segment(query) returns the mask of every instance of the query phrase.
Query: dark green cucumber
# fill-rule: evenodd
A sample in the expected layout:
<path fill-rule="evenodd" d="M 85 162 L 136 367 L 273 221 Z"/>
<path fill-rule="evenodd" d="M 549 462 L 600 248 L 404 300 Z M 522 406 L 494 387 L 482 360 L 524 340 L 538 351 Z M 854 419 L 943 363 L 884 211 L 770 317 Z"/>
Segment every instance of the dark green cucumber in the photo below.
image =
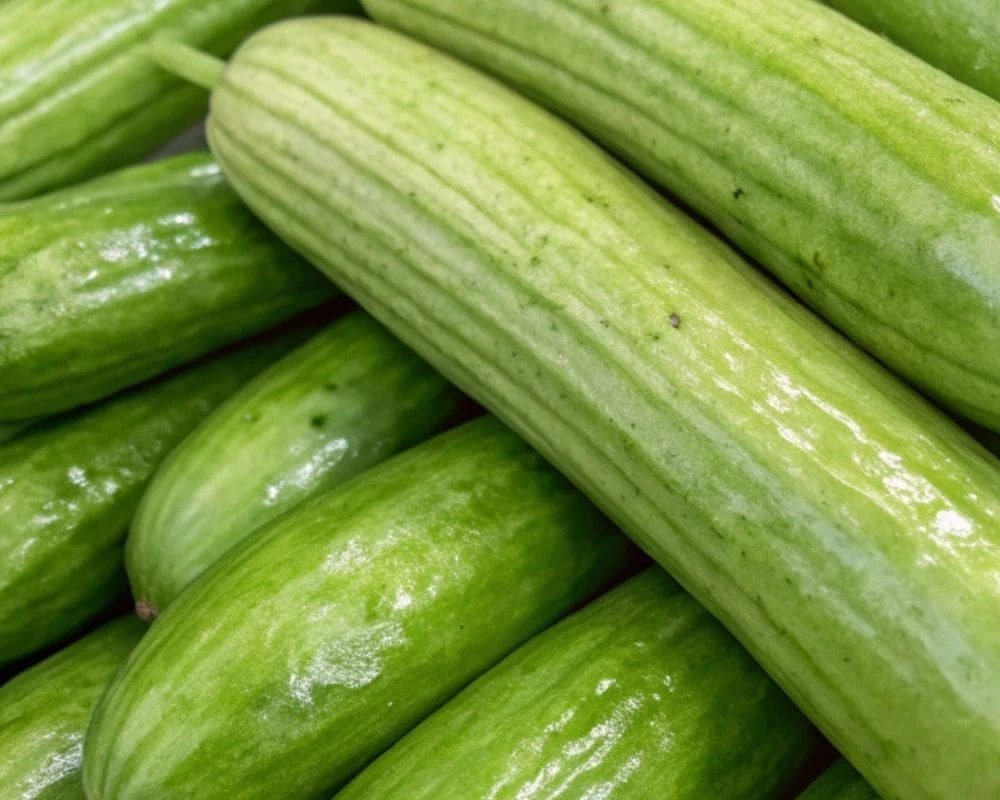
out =
<path fill-rule="evenodd" d="M 967 84 L 1000 101 L 1000 8 L 994 0 L 823 0 L 823 1 Z"/>
<path fill-rule="evenodd" d="M 947 418 L 869 359 L 570 127 L 496 83 L 438 53 L 363 21 L 316 20 L 275 25 L 250 39 L 227 66 L 213 95 L 208 136 L 234 186 L 267 223 L 309 256 L 391 330 L 459 386 L 507 421 L 588 494 L 725 624 L 886 798 L 971 798 L 1000 794 L 1000 479 L 996 461 Z"/>
<path fill-rule="evenodd" d="M 208 153 L 195 153 L 125 170 L 86 184 L 0 209 L 0 420 L 53 414 L 103 397 L 219 347 L 263 329 L 331 296 L 332 285 L 262 227 L 227 185 Z"/>
<path fill-rule="evenodd" d="M 515 800 L 519 798 L 656 798 L 660 800 L 705 800 L 710 797 L 761 800 L 777 797 L 806 761 L 819 739 L 803 716 L 722 626 L 656 566 L 528 642 L 432 715 L 360 774 L 336 800 Z"/>
<path fill-rule="evenodd" d="M 278 336 L 212 357 L 204 362 L 86 408 L 36 424 L 24 434 L 0 446 L 0 663 L 9 663 L 73 632 L 116 597 L 126 584 L 122 560 L 126 530 L 152 473 L 170 450 L 221 402 L 244 382 L 300 342 L 305 331 L 297 327 Z"/>
<path fill-rule="evenodd" d="M 879 796 L 851 766 L 845 759 L 839 759 L 824 772 L 806 791 L 799 795 L 799 800 L 880 800 Z"/>
<path fill-rule="evenodd" d="M 467 424 L 377 466 L 338 489 L 304 503 L 268 524 L 206 573 L 161 615 L 99 706 L 85 744 L 84 779 L 91 800 L 166 798 L 291 800 L 320 797 L 336 789 L 436 707 L 518 645 L 622 574 L 636 555 L 622 535 L 521 440 L 489 416 Z"/>
<path fill-rule="evenodd" d="M 563 114 L 697 210 L 819 312 L 890 367 L 961 414 L 1000 430 L 1000 183 L 1000 109 L 997 104 L 813 0 L 545 0 L 496 0 L 365 0 L 371 14 L 496 73 Z"/>
<path fill-rule="evenodd" d="M 106 624 L 78 641 L 21 673 L 0 688 L 0 796 L 14 800 L 86 800 L 80 773 L 84 736 L 94 707 L 103 690 L 139 640 L 145 627 L 137 618 L 128 616 Z"/>
<path fill-rule="evenodd" d="M 218 54 L 228 53 L 244 36 L 275 19 L 309 11 L 355 9 L 356 0 L 218 0 L 208 3 L 191 0 L 5 0 L 0 10 L 0 201 L 28 197 L 132 163 L 179 134 L 204 112 L 205 94 L 157 68 L 144 52 L 144 45 L 154 34 L 165 33 Z"/>
<path fill-rule="evenodd" d="M 312 495 L 331 488 L 384 459 L 426 438 L 456 413 L 462 399 L 457 390 L 364 312 L 357 311 L 334 323 L 246 385 L 214 412 L 167 460 L 145 494 L 126 544 L 126 566 L 140 616 L 152 618 L 231 546 L 262 525 Z"/>
<path fill-rule="evenodd" d="M 0 423 L 0 443 L 7 441 L 20 433 L 28 426 L 29 422 L 26 421 L 22 422 L 14 422 Z"/>

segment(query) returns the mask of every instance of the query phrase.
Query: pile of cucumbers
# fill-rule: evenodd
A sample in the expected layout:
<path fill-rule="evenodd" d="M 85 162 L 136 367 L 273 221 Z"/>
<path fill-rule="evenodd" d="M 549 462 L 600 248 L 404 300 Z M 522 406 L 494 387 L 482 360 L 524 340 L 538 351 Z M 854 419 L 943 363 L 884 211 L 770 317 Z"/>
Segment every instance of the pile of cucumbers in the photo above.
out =
<path fill-rule="evenodd" d="M 1000 799 L 1000 111 L 1000 6 L 971 0 L 320 0 L 0 0 L 0 800 L 965 800 Z M 160 149 L 204 117 L 208 148 L 164 156 Z"/>

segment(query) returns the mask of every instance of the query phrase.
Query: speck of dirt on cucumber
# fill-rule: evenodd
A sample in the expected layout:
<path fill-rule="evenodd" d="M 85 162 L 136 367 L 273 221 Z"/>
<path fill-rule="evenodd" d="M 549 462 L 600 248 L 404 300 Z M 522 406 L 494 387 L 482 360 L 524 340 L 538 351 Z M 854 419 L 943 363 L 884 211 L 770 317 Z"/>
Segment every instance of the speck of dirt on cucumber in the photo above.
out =
<path fill-rule="evenodd" d="M 340 386 L 335 382 L 329 382 L 324 385 L 324 389 L 329 392 L 336 392 Z"/>
<path fill-rule="evenodd" d="M 319 414 L 311 417 L 310 422 L 311 427 L 318 429 L 322 429 L 326 424 L 328 420 L 328 416 L 323 414 Z"/>
<path fill-rule="evenodd" d="M 681 318 L 676 312 L 672 312 L 669 317 L 669 322 L 671 326 L 675 329 L 679 329 L 681 325 Z"/>
<path fill-rule="evenodd" d="M 734 199 L 739 200 L 745 193 L 743 189 L 738 186 L 732 193 Z"/>

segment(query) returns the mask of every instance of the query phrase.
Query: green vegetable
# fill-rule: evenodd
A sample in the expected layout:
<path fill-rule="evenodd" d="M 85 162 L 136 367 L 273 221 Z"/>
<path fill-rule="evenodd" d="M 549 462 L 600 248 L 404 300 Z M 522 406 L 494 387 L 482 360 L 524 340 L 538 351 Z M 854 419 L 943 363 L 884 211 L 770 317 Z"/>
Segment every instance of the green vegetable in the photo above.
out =
<path fill-rule="evenodd" d="M 408 734 L 356 778 L 336 800 L 440 800 L 444 798 L 656 798 L 663 800 L 722 798 L 756 799 L 775 798 L 818 743 L 807 721 L 734 640 L 708 613 L 655 566 L 527 643 Z"/>
<path fill-rule="evenodd" d="M 1000 20 L 997 6 L 993 0 L 823 0 L 829 5 L 844 13 L 969 85 L 1000 100 Z"/>
<path fill-rule="evenodd" d="M 800 800 L 880 800 L 878 795 L 850 765 L 845 759 L 839 759 L 830 767 L 804 792 L 799 796 Z"/>
<path fill-rule="evenodd" d="M 0 785 L 3 797 L 20 800 L 85 800 L 80 774 L 84 735 L 93 709 L 102 691 L 143 634 L 144 626 L 135 617 L 125 617 L 109 623 L 18 675 L 0 688 Z"/>
<path fill-rule="evenodd" d="M 0 206 L 0 239 L 4 244 L 0 260 L 0 420 L 51 414 L 99 399 L 209 351 L 263 329 L 328 298 L 334 287 L 277 240 L 258 223 L 227 185 L 208 153 L 197 153 L 129 169 L 86 184 L 29 201 Z"/>
<path fill-rule="evenodd" d="M 317 797 L 338 787 L 436 707 L 518 645 L 622 574 L 635 556 L 624 537 L 517 437 L 490 417 L 456 429 L 364 473 L 341 488 L 304 503 L 275 520 L 221 560 L 164 612 L 102 701 L 86 741 L 84 775 L 91 800 L 179 797 L 285 800 Z"/>
<path fill-rule="evenodd" d="M 304 331 L 296 328 L 266 342 L 225 354 L 71 414 L 38 423 L 22 435 L 0 445 L 0 631 L 0 665 L 13 661 L 72 633 L 115 598 L 125 585 L 122 557 L 125 534 L 143 490 L 159 463 L 211 410 L 249 378 L 300 342 Z"/>
<path fill-rule="evenodd" d="M 361 21 L 314 21 L 276 25 L 250 39 L 225 70 L 213 97 L 208 136 L 229 178 L 258 214 L 435 367 L 509 423 L 590 496 L 723 622 L 887 799 L 991 797 L 1000 773 L 1000 524 L 1000 481 L 996 461 L 940 413 L 791 300 L 709 233 L 672 208 L 580 134 L 505 88 L 440 54 Z"/>
<path fill-rule="evenodd" d="M 16 436 L 24 430 L 30 422 L 25 421 L 23 422 L 16 422 L 0 423 L 0 444 Z"/>
<path fill-rule="evenodd" d="M 369 12 L 379 20 L 407 30 L 500 75 L 569 118 L 694 208 L 819 312 L 890 367 L 961 414 L 1000 430 L 1000 285 L 1000 109 L 991 101 L 812 0 L 605 0 L 496 0 L 365 0 Z"/>
<path fill-rule="evenodd" d="M 308 11 L 355 9 L 357 0 L 218 0 L 208 3 L 191 0 L 8 0 L 0 4 L 0 183 L 0 200 L 25 198 L 132 163 L 180 133 L 204 113 L 204 93 L 159 69 L 143 50 L 150 37 L 163 33 L 218 54 L 226 54 L 249 33 L 273 20 Z"/>
<path fill-rule="evenodd" d="M 126 544 L 126 566 L 141 617 L 156 616 L 188 584 L 236 542 L 307 497 L 330 488 L 430 435 L 456 412 L 461 396 L 440 376 L 360 310 L 336 322 L 242 388 L 208 418 L 169 458 L 146 492 Z"/>

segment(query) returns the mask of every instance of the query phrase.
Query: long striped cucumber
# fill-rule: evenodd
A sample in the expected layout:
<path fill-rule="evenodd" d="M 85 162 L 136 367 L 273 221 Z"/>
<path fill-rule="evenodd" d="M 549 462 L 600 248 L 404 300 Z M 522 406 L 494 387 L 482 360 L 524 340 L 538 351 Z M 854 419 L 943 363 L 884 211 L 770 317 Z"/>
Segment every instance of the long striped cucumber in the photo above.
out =
<path fill-rule="evenodd" d="M 331 793 L 440 704 L 514 648 L 624 573 L 636 555 L 624 537 L 533 451 L 493 418 L 485 417 L 462 426 L 375 467 L 340 488 L 302 504 L 272 522 L 220 561 L 163 613 L 100 703 L 85 744 L 84 777 L 90 800 L 166 798 L 293 800 Z"/>
<path fill-rule="evenodd" d="M 660 800 L 705 800 L 710 797 L 761 800 L 778 797 L 803 765 L 818 740 L 807 721 L 724 628 L 655 566 L 528 642 L 428 718 L 359 775 L 336 800 L 516 800 L 522 798 L 656 798 Z"/>
<path fill-rule="evenodd" d="M 337 485 L 369 467 L 429 436 L 457 413 L 461 396 L 450 384 L 364 312 L 357 311 L 332 324 L 235 393 L 171 454 L 145 493 L 126 543 L 126 566 L 140 616 L 154 617 L 206 568 L 255 529 L 307 498 Z"/>
<path fill-rule="evenodd" d="M 851 766 L 845 759 L 838 759 L 835 763 L 822 773 L 820 777 L 810 785 L 806 791 L 799 795 L 799 800 L 880 800 L 879 796 Z"/>
<path fill-rule="evenodd" d="M 145 626 L 132 615 L 109 623 L 18 675 L 0 688 L 0 796 L 14 800 L 85 800 L 81 771 L 84 734 L 99 696 L 141 637 Z"/>
<path fill-rule="evenodd" d="M 486 4 L 472 0 L 365 0 L 371 14 L 496 73 L 567 117 L 693 207 L 821 314 L 904 377 L 960 413 L 996 429 L 1000 427 L 1000 216 L 1000 106 L 813 0 L 542 0 L 500 0 Z"/>
<path fill-rule="evenodd" d="M 992 0 L 822 0 L 828 4 L 950 74 L 1000 101 L 1000 10 Z"/>
<path fill-rule="evenodd" d="M 269 339 L 212 357 L 206 361 L 81 410 L 34 425 L 22 435 L 0 446 L 0 665 L 8 663 L 71 634 L 114 599 L 126 586 L 122 560 L 125 534 L 146 485 L 162 460 L 210 411 L 248 379 L 302 341 L 305 330 L 297 326 Z"/>
<path fill-rule="evenodd" d="M 195 153 L 125 170 L 45 197 L 0 206 L 0 420 L 47 415 L 99 399 L 209 351 L 270 326 L 331 296 L 333 286 L 272 236 L 244 207 L 207 153 Z"/>
<path fill-rule="evenodd" d="M 275 25 L 249 39 L 220 75 L 211 102 L 209 140 L 230 180 L 259 215 L 434 366 L 516 429 L 583 490 L 719 618 L 886 798 L 980 798 L 1000 793 L 1000 524 L 1000 473 L 995 460 L 958 428 L 570 127 L 500 85 L 439 53 L 362 21 L 316 20 Z"/>
<path fill-rule="evenodd" d="M 166 34 L 219 54 L 227 53 L 250 32 L 275 19 L 304 12 L 356 8 L 356 0 L 217 0 L 208 4 L 194 0 L 7 0 L 0 5 L 0 200 L 20 199 L 82 180 L 134 162 L 179 134 L 204 112 L 205 94 L 157 68 L 144 52 L 145 43 L 156 34 Z"/>

